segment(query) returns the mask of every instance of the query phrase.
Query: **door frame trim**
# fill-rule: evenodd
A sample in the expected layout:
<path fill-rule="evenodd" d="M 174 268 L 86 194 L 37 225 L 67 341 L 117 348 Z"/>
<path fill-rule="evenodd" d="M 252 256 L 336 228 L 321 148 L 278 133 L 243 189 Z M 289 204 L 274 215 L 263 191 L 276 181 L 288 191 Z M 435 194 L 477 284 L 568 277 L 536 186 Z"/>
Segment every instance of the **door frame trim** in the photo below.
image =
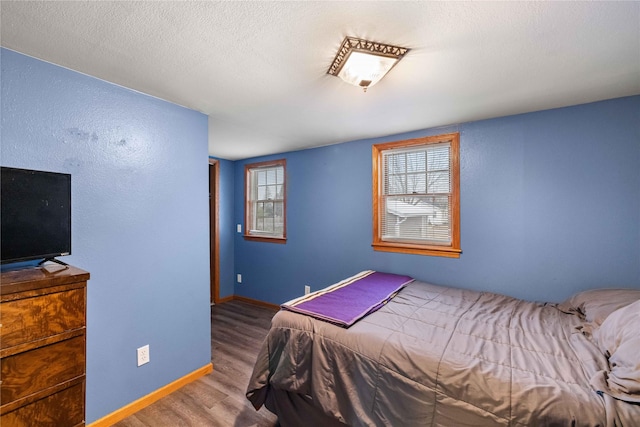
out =
<path fill-rule="evenodd" d="M 214 305 L 220 302 L 219 291 L 219 286 L 220 274 L 219 270 L 220 266 L 219 247 L 219 197 L 219 161 L 215 159 L 209 158 L 209 173 L 211 172 L 211 168 L 213 167 L 214 179 L 214 212 L 215 216 L 214 227 L 214 238 L 212 243 L 211 240 L 211 230 L 209 230 L 210 250 L 210 261 L 211 263 L 211 244 L 213 243 L 214 256 L 213 265 L 210 264 L 210 270 L 213 270 L 213 274 L 210 273 L 210 277 L 213 276 L 213 281 L 210 283 L 211 301 Z M 209 205 L 211 207 L 211 198 L 210 196 Z M 211 217 L 211 208 L 210 210 L 209 214 Z M 212 179 L 209 175 L 209 181 Z"/>

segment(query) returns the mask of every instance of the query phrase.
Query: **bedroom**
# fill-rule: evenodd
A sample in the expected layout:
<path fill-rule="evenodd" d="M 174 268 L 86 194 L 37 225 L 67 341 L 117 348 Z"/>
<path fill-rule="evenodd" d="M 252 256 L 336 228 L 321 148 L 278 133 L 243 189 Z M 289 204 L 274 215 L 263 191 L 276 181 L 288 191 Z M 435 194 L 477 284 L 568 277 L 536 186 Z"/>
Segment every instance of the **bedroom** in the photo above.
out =
<path fill-rule="evenodd" d="M 603 90 L 604 95 L 565 107 L 438 124 L 340 141 L 344 143 L 298 151 L 282 149 L 265 156 L 220 160 L 220 297 L 236 295 L 277 304 L 301 294 L 305 284 L 316 290 L 367 268 L 410 275 L 437 284 L 498 292 L 530 300 L 560 301 L 579 290 L 600 287 L 640 287 L 640 157 L 637 18 L 634 22 L 635 42 L 627 47 L 632 64 L 631 90 L 620 93 L 615 81 Z M 73 175 L 73 252 L 68 261 L 92 273 L 88 288 L 87 379 L 87 420 L 88 424 L 210 363 L 209 270 L 208 222 L 206 157 L 215 153 L 208 148 L 212 119 L 203 114 L 75 72 L 21 54 L 5 48 L 2 52 L 2 165 L 69 172 Z M 377 252 L 371 249 L 371 144 L 450 132 L 461 132 L 461 234 L 463 254 L 457 259 Z M 244 165 L 253 161 L 287 158 L 288 191 L 287 244 L 281 245 L 247 242 L 236 231 L 236 224 L 244 224 L 243 199 Z M 353 106 L 367 102 L 402 70 L 402 62 L 385 80 L 365 94 L 319 71 L 324 86 L 342 85 Z M 152 361 L 144 369 L 135 367 L 135 348 L 150 343 Z M 3 47 L 7 47 L 7 5 L 2 3 Z M 330 52 L 321 53 L 320 63 L 339 44 L 342 34 L 332 34 Z M 539 94 L 540 102 L 562 95 L 557 92 Z M 639 15 L 637 5 L 631 4 L 631 20 Z M 598 48 L 619 53 L 618 44 Z"/>

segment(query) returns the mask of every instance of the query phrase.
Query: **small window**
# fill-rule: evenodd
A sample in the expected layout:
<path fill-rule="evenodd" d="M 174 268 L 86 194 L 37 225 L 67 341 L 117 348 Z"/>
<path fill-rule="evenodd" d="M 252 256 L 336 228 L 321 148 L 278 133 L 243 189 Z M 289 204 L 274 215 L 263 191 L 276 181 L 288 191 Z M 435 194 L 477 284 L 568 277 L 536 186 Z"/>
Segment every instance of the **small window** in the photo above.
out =
<path fill-rule="evenodd" d="M 374 145 L 372 151 L 373 163 L 373 250 L 451 257 L 458 257 L 461 252 L 460 246 L 459 183 L 459 133 L 449 134 Z"/>
<path fill-rule="evenodd" d="M 245 239 L 281 243 L 286 243 L 286 159 L 245 165 Z"/>

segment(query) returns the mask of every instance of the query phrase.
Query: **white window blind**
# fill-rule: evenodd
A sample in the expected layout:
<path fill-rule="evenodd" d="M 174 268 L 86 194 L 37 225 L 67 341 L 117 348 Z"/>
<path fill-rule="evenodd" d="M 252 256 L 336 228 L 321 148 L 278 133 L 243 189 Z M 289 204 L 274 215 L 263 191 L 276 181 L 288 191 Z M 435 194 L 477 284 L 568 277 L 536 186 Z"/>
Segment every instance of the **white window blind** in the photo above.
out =
<path fill-rule="evenodd" d="M 452 241 L 451 214 L 452 197 L 451 162 L 451 144 L 447 142 L 387 150 L 382 151 L 382 193 L 381 197 L 382 205 L 380 223 L 382 240 L 387 241 L 439 245 L 450 245 Z"/>
<path fill-rule="evenodd" d="M 269 237 L 283 237 L 284 233 L 284 209 L 285 187 L 285 175 L 283 166 L 278 165 L 276 166 L 258 167 L 250 170 L 249 175 L 249 208 L 251 211 L 251 221 L 249 233 L 251 235 Z"/>

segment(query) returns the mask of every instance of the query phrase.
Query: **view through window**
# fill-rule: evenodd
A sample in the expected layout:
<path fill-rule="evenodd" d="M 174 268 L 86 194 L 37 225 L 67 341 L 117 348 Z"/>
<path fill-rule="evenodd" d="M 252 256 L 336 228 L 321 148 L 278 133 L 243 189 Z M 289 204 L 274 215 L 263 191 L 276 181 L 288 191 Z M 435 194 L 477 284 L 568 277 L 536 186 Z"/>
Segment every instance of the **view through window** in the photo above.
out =
<path fill-rule="evenodd" d="M 286 161 L 283 159 L 274 161 L 249 164 L 245 166 L 246 193 L 245 208 L 246 213 L 245 224 L 245 239 L 263 240 L 283 242 L 286 236 Z"/>
<path fill-rule="evenodd" d="M 374 231 L 373 246 L 375 250 L 456 257 L 460 254 L 459 219 L 459 133 L 373 145 L 374 180 Z"/>

